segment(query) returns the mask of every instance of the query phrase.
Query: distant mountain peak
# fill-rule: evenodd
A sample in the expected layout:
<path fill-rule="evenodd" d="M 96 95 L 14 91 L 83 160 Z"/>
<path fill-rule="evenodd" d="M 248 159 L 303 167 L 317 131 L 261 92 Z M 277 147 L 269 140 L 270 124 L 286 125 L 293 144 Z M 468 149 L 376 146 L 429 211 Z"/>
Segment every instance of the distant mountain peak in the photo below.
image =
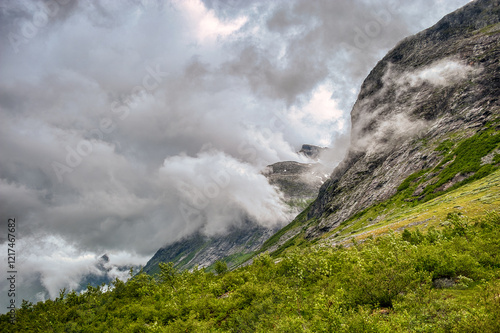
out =
<path fill-rule="evenodd" d="M 309 144 L 303 144 L 301 149 L 298 154 L 302 154 L 309 158 L 313 160 L 317 160 L 321 157 L 320 156 L 323 151 L 327 150 L 327 148 L 323 147 L 321 147 Z"/>

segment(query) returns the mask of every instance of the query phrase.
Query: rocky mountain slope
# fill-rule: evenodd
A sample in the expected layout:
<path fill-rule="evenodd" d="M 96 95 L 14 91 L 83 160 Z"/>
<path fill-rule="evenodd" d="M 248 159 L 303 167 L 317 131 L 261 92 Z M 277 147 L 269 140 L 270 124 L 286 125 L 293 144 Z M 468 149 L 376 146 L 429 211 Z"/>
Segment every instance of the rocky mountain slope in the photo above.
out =
<path fill-rule="evenodd" d="M 292 203 L 297 201 L 302 202 L 306 200 L 316 198 L 319 187 L 329 178 L 329 173 L 328 168 L 318 163 L 310 164 L 299 163 L 292 161 L 288 161 L 284 162 L 279 162 L 269 166 L 263 172 L 268 179 L 270 184 L 278 187 L 285 196 L 285 201 Z"/>
<path fill-rule="evenodd" d="M 430 28 L 401 42 L 380 61 L 365 80 L 351 114 L 352 128 L 350 149 L 346 157 L 322 186 L 318 197 L 296 220 L 266 242 L 262 250 L 275 251 L 280 246 L 300 237 L 311 240 L 320 237 L 342 225 L 353 223 L 369 208 L 384 202 L 378 216 L 374 216 L 370 223 L 376 223 L 396 205 L 402 206 L 426 201 L 469 182 L 487 175 L 498 168 L 500 160 L 500 101 L 500 8 L 498 0 L 477 0 L 450 14 Z"/>
<path fill-rule="evenodd" d="M 234 267 L 248 259 L 270 237 L 280 229 L 279 225 L 272 228 L 262 226 L 253 221 L 246 221 L 242 226 L 233 228 L 224 234 L 208 237 L 200 233 L 195 234 L 168 245 L 158 250 L 144 268 L 145 273 L 153 274 L 159 271 L 158 264 L 162 262 L 173 262 L 176 268 L 183 269 L 189 269 L 197 265 L 201 267 L 209 267 L 216 261 L 222 259 L 227 262 L 230 268 Z M 285 202 L 296 215 L 315 199 L 320 187 L 328 177 L 328 173 L 323 166 L 318 163 L 305 164 L 291 161 L 276 163 L 267 167 L 262 173 L 268 178 L 270 184 L 275 186 L 283 193 Z M 315 150 L 314 146 L 308 145 L 312 150 L 319 152 L 319 147 Z"/>

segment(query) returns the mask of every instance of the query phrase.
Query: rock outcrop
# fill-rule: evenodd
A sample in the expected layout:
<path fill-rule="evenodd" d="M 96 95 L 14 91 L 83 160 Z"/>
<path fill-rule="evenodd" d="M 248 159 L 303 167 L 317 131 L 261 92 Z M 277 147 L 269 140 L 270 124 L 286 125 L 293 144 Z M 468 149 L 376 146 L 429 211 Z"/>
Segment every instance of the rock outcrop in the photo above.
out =
<path fill-rule="evenodd" d="M 320 159 L 321 155 L 328 148 L 323 147 L 319 147 L 314 145 L 307 144 L 303 144 L 299 153 L 300 154 L 302 154 L 311 159 L 316 161 Z"/>
<path fill-rule="evenodd" d="M 266 169 L 263 173 L 268 179 L 270 184 L 277 186 L 284 195 L 286 201 L 295 200 L 293 199 L 304 200 L 313 199 L 317 197 L 318 190 L 323 183 L 328 179 L 329 173 L 325 166 L 318 163 L 308 164 L 300 163 L 292 161 L 288 161 L 284 162 L 279 162 L 269 166 Z"/>

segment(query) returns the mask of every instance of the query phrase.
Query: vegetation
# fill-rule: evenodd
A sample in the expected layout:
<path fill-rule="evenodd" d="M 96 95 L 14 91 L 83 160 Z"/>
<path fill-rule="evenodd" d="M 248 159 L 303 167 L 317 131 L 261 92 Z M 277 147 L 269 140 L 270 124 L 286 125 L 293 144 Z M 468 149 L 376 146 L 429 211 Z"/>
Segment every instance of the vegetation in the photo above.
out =
<path fill-rule="evenodd" d="M 324 235 L 324 239 L 336 243 L 344 243 L 354 237 L 359 241 L 371 235 L 375 236 L 380 234 L 387 233 L 390 229 L 397 230 L 413 225 L 418 225 L 423 228 L 438 227 L 446 218 L 451 208 L 473 217 L 484 214 L 484 211 L 500 208 L 500 169 L 490 175 L 471 183 L 465 185 L 434 199 L 421 203 L 417 201 L 405 202 L 404 197 L 397 200 L 393 198 L 386 202 L 375 205 L 357 214 L 346 221 L 337 229 Z"/>
<path fill-rule="evenodd" d="M 214 267 L 215 272 L 219 275 L 226 273 L 228 270 L 227 264 L 223 261 L 219 260 L 215 262 Z"/>
<path fill-rule="evenodd" d="M 437 166 L 431 169 L 425 169 L 417 172 L 409 176 L 398 188 L 398 195 L 393 199 L 405 198 L 409 198 L 413 195 L 415 200 L 423 201 L 425 202 L 466 184 L 482 178 L 497 170 L 499 160 L 496 153 L 492 158 L 490 163 L 482 161 L 486 156 L 500 147 L 500 133 L 496 127 L 499 125 L 497 120 L 487 125 L 484 129 L 478 132 L 469 138 L 463 139 L 456 143 L 449 139 L 443 141 L 439 143 L 435 150 L 443 154 L 443 158 Z M 414 192 L 418 187 L 422 187 L 420 192 Z"/>
<path fill-rule="evenodd" d="M 426 332 L 500 332 L 500 213 L 492 212 L 479 218 L 471 219 L 459 213 L 449 213 L 446 224 L 440 229 L 431 228 L 425 232 L 405 230 L 402 234 L 393 233 L 346 247 L 311 246 L 301 250 L 297 249 L 288 252 L 276 262 L 267 254 L 257 257 L 251 265 L 228 272 L 223 262 L 216 265 L 217 275 L 199 269 L 179 272 L 171 264 L 160 264 L 161 273 L 154 277 L 144 274 L 137 275 L 125 283 L 116 279 L 110 288 L 89 286 L 86 293 L 62 292 L 57 299 L 33 304 L 25 302 L 17 312 L 17 323 L 10 324 L 8 314 L 0 317 L 1 332 L 250 332 L 391 332 L 395 331 Z"/>
<path fill-rule="evenodd" d="M 437 167 L 432 171 L 439 173 L 436 178 L 436 182 L 427 186 L 424 191 L 422 196 L 424 200 L 428 200 L 439 195 L 438 190 L 444 185 L 451 181 L 456 177 L 462 175 L 465 179 L 450 186 L 449 189 L 453 189 L 466 183 L 485 177 L 493 171 L 497 170 L 498 166 L 491 164 L 482 164 L 482 158 L 500 146 L 500 133 L 493 125 L 485 130 L 479 132 L 473 136 L 460 142 L 455 149 L 451 150 L 451 146 L 448 141 L 444 141 L 438 148 L 445 152 L 449 152 Z"/>

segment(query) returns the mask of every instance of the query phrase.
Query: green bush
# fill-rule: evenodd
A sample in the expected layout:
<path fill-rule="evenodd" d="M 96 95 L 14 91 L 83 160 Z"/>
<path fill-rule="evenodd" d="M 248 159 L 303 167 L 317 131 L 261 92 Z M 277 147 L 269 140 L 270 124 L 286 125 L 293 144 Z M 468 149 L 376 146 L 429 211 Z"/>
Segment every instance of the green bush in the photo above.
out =
<path fill-rule="evenodd" d="M 216 273 L 220 275 L 225 273 L 229 270 L 228 269 L 226 262 L 219 260 L 218 259 L 215 263 L 214 269 Z"/>

